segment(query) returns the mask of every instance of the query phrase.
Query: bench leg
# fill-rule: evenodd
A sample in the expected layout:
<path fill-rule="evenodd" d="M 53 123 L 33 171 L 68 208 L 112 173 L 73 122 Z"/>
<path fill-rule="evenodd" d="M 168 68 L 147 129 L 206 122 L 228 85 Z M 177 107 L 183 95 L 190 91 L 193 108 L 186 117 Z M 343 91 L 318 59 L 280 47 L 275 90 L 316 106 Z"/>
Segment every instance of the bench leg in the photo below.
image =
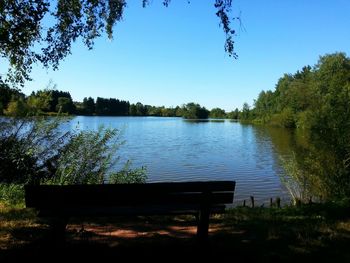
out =
<path fill-rule="evenodd" d="M 50 223 L 51 231 L 51 237 L 56 245 L 59 245 L 64 244 L 65 240 L 65 230 L 68 222 L 68 218 L 62 217 L 58 218 L 54 218 Z"/>
<path fill-rule="evenodd" d="M 199 217 L 197 229 L 197 237 L 201 242 L 205 242 L 208 238 L 209 222 L 209 209 L 207 208 L 202 208 L 200 212 Z"/>

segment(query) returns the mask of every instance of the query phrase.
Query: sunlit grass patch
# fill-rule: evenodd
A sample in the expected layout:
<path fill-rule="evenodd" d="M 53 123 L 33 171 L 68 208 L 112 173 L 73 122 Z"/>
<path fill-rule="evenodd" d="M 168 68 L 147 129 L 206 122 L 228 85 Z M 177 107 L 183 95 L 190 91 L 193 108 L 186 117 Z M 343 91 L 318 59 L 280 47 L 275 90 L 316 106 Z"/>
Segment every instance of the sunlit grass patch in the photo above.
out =
<path fill-rule="evenodd" d="M 36 213 L 34 210 L 26 209 L 20 206 L 16 207 L 12 207 L 7 205 L 3 203 L 0 203 L 0 249 L 8 249 L 14 247 L 16 247 L 33 242 L 36 239 L 40 238 L 40 229 L 47 228 L 46 226 L 37 222 Z"/>

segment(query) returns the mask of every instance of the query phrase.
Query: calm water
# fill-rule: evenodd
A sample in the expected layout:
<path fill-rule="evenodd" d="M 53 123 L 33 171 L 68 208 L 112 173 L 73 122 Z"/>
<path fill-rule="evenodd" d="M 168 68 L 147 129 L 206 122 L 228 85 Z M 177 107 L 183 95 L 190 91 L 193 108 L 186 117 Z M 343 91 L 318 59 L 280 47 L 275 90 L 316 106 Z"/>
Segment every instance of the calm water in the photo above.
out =
<path fill-rule="evenodd" d="M 189 122 L 179 118 L 141 117 L 85 117 L 79 116 L 71 120 L 65 128 L 69 129 L 78 126 L 82 129 L 96 129 L 101 125 L 120 129 L 122 133 L 122 139 L 126 141 L 117 154 L 121 157 L 121 163 L 128 159 L 132 161 L 133 167 L 147 166 L 148 182 L 169 181 L 223 180 L 236 180 L 235 203 L 241 203 L 243 199 L 248 200 L 251 195 L 255 197 L 259 205 L 268 203 L 270 198 L 280 196 L 284 203 L 289 202 L 289 195 L 281 183 L 279 176 L 284 172 L 279 162 L 278 154 L 288 153 L 288 145 L 284 145 L 289 138 L 287 132 L 282 130 L 274 130 L 227 121 L 217 122 Z"/>

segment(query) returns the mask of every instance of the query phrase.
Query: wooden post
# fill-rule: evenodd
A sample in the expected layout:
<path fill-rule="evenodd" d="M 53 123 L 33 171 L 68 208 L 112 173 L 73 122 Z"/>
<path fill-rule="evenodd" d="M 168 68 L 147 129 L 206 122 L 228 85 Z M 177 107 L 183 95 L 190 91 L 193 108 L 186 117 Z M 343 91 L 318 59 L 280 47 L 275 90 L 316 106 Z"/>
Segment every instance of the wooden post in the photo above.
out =
<path fill-rule="evenodd" d="M 246 205 L 246 200 L 243 200 L 243 207 L 247 206 Z"/>
<path fill-rule="evenodd" d="M 277 208 L 281 208 L 281 200 L 279 196 L 278 198 L 277 196 L 276 201 Z"/>
<path fill-rule="evenodd" d="M 51 238 L 52 238 L 55 245 L 59 246 L 65 243 L 65 232 L 68 221 L 68 218 L 64 217 L 56 217 L 58 218 L 53 218 L 50 223 L 51 231 Z"/>
<path fill-rule="evenodd" d="M 209 224 L 209 214 L 210 216 L 209 208 L 208 206 L 204 206 L 203 208 L 202 206 L 199 216 L 199 220 L 197 228 L 197 236 L 200 242 L 203 243 L 201 242 L 205 243 L 208 238 Z"/>
<path fill-rule="evenodd" d="M 273 206 L 273 200 L 274 199 L 270 198 L 270 208 L 274 207 Z"/>
<path fill-rule="evenodd" d="M 210 210 L 211 198 L 211 192 L 206 191 L 202 193 L 202 202 L 199 215 L 199 220 L 197 228 L 197 236 L 201 244 L 205 244 L 206 243 L 208 239 L 209 223 Z"/>
<path fill-rule="evenodd" d="M 252 196 L 250 196 L 251 203 L 251 207 L 254 208 L 255 206 L 254 201 L 254 197 Z"/>

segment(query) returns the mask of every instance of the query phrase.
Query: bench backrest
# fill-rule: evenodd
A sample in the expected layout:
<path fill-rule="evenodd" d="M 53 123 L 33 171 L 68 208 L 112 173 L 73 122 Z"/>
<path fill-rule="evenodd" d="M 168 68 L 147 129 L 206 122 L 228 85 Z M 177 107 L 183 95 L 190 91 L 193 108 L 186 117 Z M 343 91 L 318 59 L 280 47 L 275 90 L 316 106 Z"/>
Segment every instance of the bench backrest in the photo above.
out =
<path fill-rule="evenodd" d="M 153 183 L 139 184 L 121 184 L 89 185 L 67 185 L 63 186 L 53 185 L 29 185 L 25 186 L 25 194 L 26 206 L 41 209 L 68 208 L 80 207 L 101 206 L 105 207 L 112 206 L 135 206 L 181 204 L 212 205 L 233 203 L 235 185 L 234 181 L 208 181 L 206 182 Z"/>

